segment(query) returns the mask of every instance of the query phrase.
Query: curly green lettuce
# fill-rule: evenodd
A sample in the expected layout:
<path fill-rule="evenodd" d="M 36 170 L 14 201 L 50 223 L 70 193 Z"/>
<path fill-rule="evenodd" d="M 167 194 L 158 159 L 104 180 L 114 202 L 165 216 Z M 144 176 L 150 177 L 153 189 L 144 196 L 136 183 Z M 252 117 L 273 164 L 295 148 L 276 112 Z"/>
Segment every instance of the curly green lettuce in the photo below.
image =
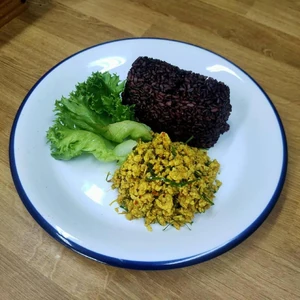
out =
<path fill-rule="evenodd" d="M 137 140 L 141 139 L 147 141 L 152 139 L 150 128 L 144 124 L 140 123 L 134 121 L 134 111 L 132 106 L 123 105 L 121 99 L 120 95 L 124 88 L 125 82 L 120 82 L 119 76 L 108 73 L 94 72 L 86 81 L 77 84 L 74 91 L 70 93 L 69 97 L 63 97 L 55 102 L 55 107 L 54 111 L 56 116 L 54 123 L 47 132 L 47 139 L 50 144 L 51 150 L 51 154 L 55 159 L 66 160 L 79 156 L 84 153 L 92 153 L 99 161 L 123 161 L 127 156 L 135 145 Z"/>
<path fill-rule="evenodd" d="M 125 81 L 120 81 L 119 76 L 115 74 L 111 74 L 108 72 L 103 73 L 97 72 L 93 72 L 92 75 L 84 82 L 76 84 L 76 90 L 69 95 L 77 98 L 82 96 L 82 102 L 87 105 L 89 109 L 95 112 L 102 117 L 104 116 L 108 117 L 111 123 L 113 123 L 125 120 L 134 120 L 134 111 L 132 106 L 123 105 L 120 95 L 124 89 L 125 85 Z"/>
<path fill-rule="evenodd" d="M 83 130 L 73 130 L 58 124 L 51 128 L 47 133 L 47 138 L 51 145 L 51 153 L 54 158 L 60 160 L 69 160 L 85 153 L 93 154 L 98 161 L 107 161 L 105 162 L 114 161 L 123 162 L 134 146 L 136 146 L 137 142 L 133 140 L 126 140 L 117 145 L 100 136 L 95 134 L 95 133 Z"/>

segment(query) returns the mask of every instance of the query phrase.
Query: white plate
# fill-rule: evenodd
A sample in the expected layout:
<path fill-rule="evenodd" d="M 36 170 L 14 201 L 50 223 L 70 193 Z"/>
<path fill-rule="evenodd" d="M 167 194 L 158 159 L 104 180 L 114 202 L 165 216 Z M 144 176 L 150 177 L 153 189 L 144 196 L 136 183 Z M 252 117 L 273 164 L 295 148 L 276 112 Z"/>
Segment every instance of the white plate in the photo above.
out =
<path fill-rule="evenodd" d="M 27 94 L 16 116 L 11 133 L 10 148 L 10 159 L 12 175 L 19 194 L 24 204 L 35 220 L 53 237 L 66 246 L 92 259 L 116 266 L 137 269 L 164 269 L 187 266 L 210 259 L 227 251 L 241 242 L 258 228 L 273 208 L 278 198 L 284 183 L 287 165 L 287 145 L 284 130 L 276 109 L 269 98 L 259 85 L 246 73 L 228 60 L 212 52 L 191 44 L 164 39 L 140 38 L 112 41 L 89 48 L 75 54 L 55 66 L 42 77 Z M 196 216 L 191 229 L 184 227 L 179 231 L 171 227 L 164 231 L 160 225 L 153 226 L 153 232 L 149 232 L 143 224 L 143 220 L 127 221 L 124 216 L 117 214 L 110 202 L 116 198 L 116 191 L 112 191 L 105 178 L 108 171 L 114 171 L 117 166 L 113 163 L 100 163 L 91 156 L 86 156 L 66 162 L 54 160 L 50 155 L 50 150 L 45 137 L 46 131 L 52 123 L 54 102 L 63 95 L 67 96 L 74 88 L 76 83 L 83 81 L 95 70 L 108 71 L 119 74 L 121 79 L 125 79 L 133 61 L 141 54 L 164 60 L 181 68 L 194 71 L 223 81 L 230 87 L 231 93 L 232 113 L 229 120 L 231 130 L 220 137 L 218 142 L 209 152 L 210 157 L 217 159 L 221 165 L 221 173 L 218 178 L 224 183 L 216 195 L 215 205 L 204 214 Z"/>

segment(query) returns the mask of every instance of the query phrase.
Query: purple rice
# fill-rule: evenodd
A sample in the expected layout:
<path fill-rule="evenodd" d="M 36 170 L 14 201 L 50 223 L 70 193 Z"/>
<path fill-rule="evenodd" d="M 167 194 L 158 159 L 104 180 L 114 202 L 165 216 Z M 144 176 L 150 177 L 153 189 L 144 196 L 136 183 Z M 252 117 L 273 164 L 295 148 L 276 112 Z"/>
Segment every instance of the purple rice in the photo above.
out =
<path fill-rule="evenodd" d="M 183 70 L 164 61 L 147 57 L 138 57 L 133 64 L 129 72 L 122 98 L 123 104 L 131 105 L 135 104 L 135 116 L 138 121 L 147 124 L 155 132 L 166 132 L 171 137 L 172 141 L 177 141 L 186 142 L 191 136 L 195 137 L 189 142 L 189 145 L 201 148 L 210 148 L 217 142 L 221 134 L 229 130 L 229 125 L 227 121 L 230 115 L 232 108 L 230 102 L 230 90 L 228 86 L 210 77 L 205 76 L 189 71 Z"/>

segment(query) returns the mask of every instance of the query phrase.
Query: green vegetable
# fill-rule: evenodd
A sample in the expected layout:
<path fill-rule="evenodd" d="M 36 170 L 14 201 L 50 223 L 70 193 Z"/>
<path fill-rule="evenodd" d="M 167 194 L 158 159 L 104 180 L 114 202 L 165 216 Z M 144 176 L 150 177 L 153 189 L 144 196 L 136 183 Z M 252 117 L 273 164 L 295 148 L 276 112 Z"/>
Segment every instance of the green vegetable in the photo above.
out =
<path fill-rule="evenodd" d="M 120 162 L 124 161 L 128 155 L 137 144 L 136 140 L 141 139 L 147 141 L 152 139 L 149 126 L 133 121 L 134 115 L 133 106 L 127 106 L 122 104 L 120 95 L 123 90 L 125 85 L 125 81 L 120 82 L 119 76 L 108 73 L 95 72 L 85 81 L 76 85 L 75 91 L 71 92 L 69 97 L 63 97 L 55 102 L 55 110 L 56 118 L 53 125 L 47 132 L 47 139 L 51 146 L 51 154 L 55 159 L 68 160 L 84 153 L 92 153 L 99 161 L 112 161 L 116 160 Z"/>
<path fill-rule="evenodd" d="M 198 180 L 196 179 L 197 180 L 186 181 L 182 181 L 178 183 L 169 179 L 168 179 L 164 177 L 157 177 L 151 176 L 146 179 L 150 181 L 154 181 L 156 180 L 165 182 L 170 184 L 170 186 L 175 187 L 182 187 L 186 185 L 190 184 Z"/>
<path fill-rule="evenodd" d="M 66 127 L 70 129 L 82 129 L 94 132 L 98 132 L 99 128 L 107 125 L 111 122 L 109 118 L 106 114 L 97 114 L 86 105 L 84 97 L 75 97 L 70 94 L 69 98 L 62 97 L 61 100 L 56 100 L 55 104 L 56 122 L 61 124 Z"/>
<path fill-rule="evenodd" d="M 124 205 L 120 205 L 120 209 L 121 208 L 127 212 L 128 212 L 128 210 Z"/>
<path fill-rule="evenodd" d="M 55 158 L 61 160 L 69 160 L 75 157 L 79 156 L 84 153 L 90 153 L 94 155 L 98 160 L 103 161 L 114 161 L 116 160 L 121 162 L 125 160 L 132 148 L 127 146 L 130 141 L 126 141 L 120 144 L 115 147 L 114 144 L 102 137 L 90 132 L 83 130 L 74 130 L 64 127 L 61 125 L 55 125 L 48 130 L 47 134 L 47 138 L 51 143 L 51 155 Z M 135 141 L 131 141 L 135 146 L 136 142 Z M 125 150 L 121 151 L 124 146 Z"/>
<path fill-rule="evenodd" d="M 194 176 L 197 178 L 201 178 L 203 175 L 201 171 L 200 170 L 196 170 L 195 172 L 194 170 Z"/>
<path fill-rule="evenodd" d="M 202 194 L 202 196 L 206 202 L 207 202 L 211 205 L 215 205 L 214 204 L 205 194 Z"/>
<path fill-rule="evenodd" d="M 83 97 L 76 98 L 72 95 L 68 98 L 62 97 L 60 101 L 56 101 L 55 106 L 55 110 L 57 118 L 56 122 L 70 129 L 81 129 L 93 132 L 101 135 L 109 140 L 119 143 L 121 143 L 124 139 L 129 137 L 136 140 L 140 138 L 147 141 L 151 140 L 150 128 L 144 124 L 129 120 L 122 121 L 110 124 L 112 121 L 107 114 L 98 114 L 85 105 Z"/>
<path fill-rule="evenodd" d="M 82 129 L 94 132 L 100 134 L 106 128 L 102 129 L 102 128 L 110 124 L 122 121 L 134 119 L 134 115 L 133 106 L 127 106 L 122 104 L 121 101 L 120 94 L 124 87 L 125 82 L 120 83 L 119 77 L 116 75 L 112 75 L 107 72 L 106 73 L 94 72 L 85 82 L 76 84 L 76 91 L 71 92 L 68 98 L 64 97 L 56 101 L 54 110 L 57 118 L 56 121 L 65 126 L 71 129 Z"/>
<path fill-rule="evenodd" d="M 193 139 L 194 139 L 194 136 L 192 136 L 184 143 L 187 144 Z"/>
<path fill-rule="evenodd" d="M 76 90 L 70 94 L 76 98 L 83 97 L 85 103 L 91 110 L 95 112 L 101 116 L 106 115 L 112 121 L 109 123 L 113 123 L 125 120 L 134 120 L 134 112 L 132 106 L 128 106 L 122 105 L 121 101 L 120 94 L 124 89 L 125 85 L 125 81 L 120 81 L 119 77 L 115 74 L 112 75 L 108 72 L 103 73 L 97 72 L 93 72 L 91 76 L 84 82 L 76 85 Z"/>
<path fill-rule="evenodd" d="M 106 177 L 106 181 L 109 182 L 111 182 L 111 178 L 110 180 L 109 177 L 111 174 L 112 173 L 108 172 Z"/>
<path fill-rule="evenodd" d="M 176 149 L 172 144 L 171 146 L 171 152 L 174 157 L 177 155 Z"/>
<path fill-rule="evenodd" d="M 124 157 L 128 155 L 133 149 L 137 144 L 138 143 L 134 140 L 128 139 L 130 140 L 125 140 L 125 141 L 119 144 L 114 148 L 114 152 L 117 156 Z"/>
<path fill-rule="evenodd" d="M 165 182 L 170 184 L 170 186 L 177 187 L 182 187 L 186 185 L 190 184 L 198 180 L 198 179 L 193 180 L 189 181 L 186 181 L 182 180 L 181 182 L 177 183 L 177 182 L 164 177 L 160 177 L 156 176 L 156 175 L 153 169 L 153 165 L 150 163 L 147 164 L 148 168 L 147 172 L 150 172 L 150 177 L 145 178 L 149 181 L 156 181 L 156 180 Z"/>
<path fill-rule="evenodd" d="M 185 225 L 191 232 L 191 228 L 186 224 Z"/>
<path fill-rule="evenodd" d="M 169 222 L 163 229 L 164 232 L 171 224 Z"/>
<path fill-rule="evenodd" d="M 123 122 L 119 122 L 112 124 L 110 124 L 104 127 L 99 128 L 99 132 L 101 135 L 109 140 L 119 143 L 120 143 L 126 138 L 130 138 L 136 140 L 140 138 L 146 141 L 150 141 L 152 138 L 152 136 L 150 132 L 150 128 L 144 124 L 135 122 L 133 121 L 121 121 Z"/>

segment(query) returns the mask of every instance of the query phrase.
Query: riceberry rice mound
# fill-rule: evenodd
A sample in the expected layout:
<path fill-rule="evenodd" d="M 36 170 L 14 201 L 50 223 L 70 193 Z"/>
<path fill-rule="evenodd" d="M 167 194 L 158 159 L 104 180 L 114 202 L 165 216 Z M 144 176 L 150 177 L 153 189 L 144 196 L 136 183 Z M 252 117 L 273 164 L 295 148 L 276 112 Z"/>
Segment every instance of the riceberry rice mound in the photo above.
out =
<path fill-rule="evenodd" d="M 201 148 L 210 148 L 216 143 L 221 135 L 229 130 L 229 125 L 227 122 L 232 109 L 230 102 L 230 90 L 228 86 L 210 77 L 205 76 L 189 71 L 183 70 L 178 67 L 161 60 L 145 57 L 138 57 L 134 62 L 129 72 L 122 98 L 123 104 L 131 105 L 135 105 L 135 118 L 140 122 L 147 124 L 155 132 L 166 132 L 173 141 L 179 141 L 184 142 L 193 136 L 193 138 L 189 143 L 189 145 Z"/>

